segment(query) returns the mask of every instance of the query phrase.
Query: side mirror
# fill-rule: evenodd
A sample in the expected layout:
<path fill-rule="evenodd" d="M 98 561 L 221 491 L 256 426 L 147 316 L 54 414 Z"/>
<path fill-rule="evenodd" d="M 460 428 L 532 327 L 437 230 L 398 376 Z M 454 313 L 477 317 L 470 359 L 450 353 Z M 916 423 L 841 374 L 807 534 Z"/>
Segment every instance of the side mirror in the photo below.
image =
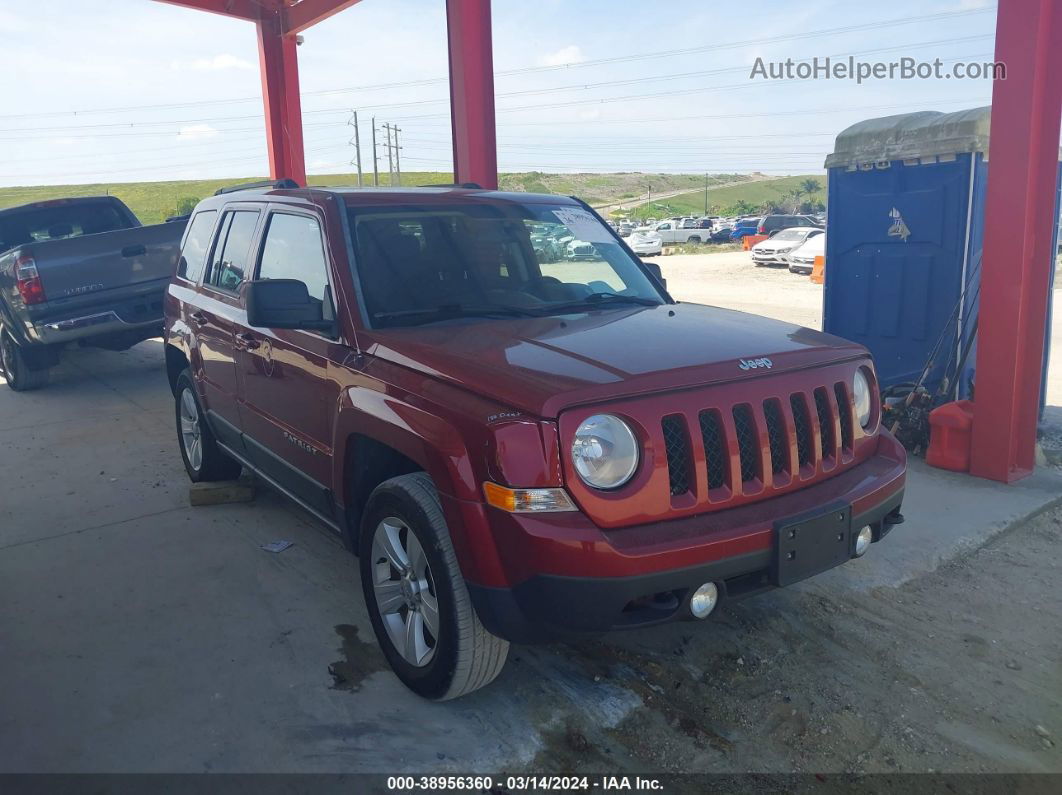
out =
<path fill-rule="evenodd" d="M 666 281 L 662 275 L 662 271 L 660 265 L 654 262 L 650 262 L 642 260 L 642 263 L 654 278 L 659 282 L 662 287 L 666 290 Z"/>
<path fill-rule="evenodd" d="M 248 323 L 252 327 L 279 329 L 301 329 L 334 332 L 336 322 L 324 318 L 322 303 L 310 298 L 306 284 L 298 280 L 286 279 L 260 280 L 249 282 L 245 289 Z"/>

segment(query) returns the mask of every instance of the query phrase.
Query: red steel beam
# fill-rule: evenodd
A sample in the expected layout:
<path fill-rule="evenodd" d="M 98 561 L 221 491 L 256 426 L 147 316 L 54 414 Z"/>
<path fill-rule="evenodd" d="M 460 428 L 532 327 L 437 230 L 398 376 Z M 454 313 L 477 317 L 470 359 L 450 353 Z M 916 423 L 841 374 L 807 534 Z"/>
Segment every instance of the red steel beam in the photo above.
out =
<path fill-rule="evenodd" d="M 284 12 L 284 31 L 289 34 L 296 34 L 327 18 L 356 4 L 359 0 L 302 0 L 295 4 L 289 3 Z"/>
<path fill-rule="evenodd" d="M 283 34 L 280 14 L 257 21 L 257 28 L 270 174 L 272 179 L 290 178 L 302 185 L 306 185 L 306 175 L 296 44 L 295 36 Z"/>
<path fill-rule="evenodd" d="M 446 0 L 449 52 L 449 63 L 455 183 L 474 182 L 486 188 L 498 187 L 490 0 Z"/>
<path fill-rule="evenodd" d="M 998 0 L 995 59 L 1006 65 L 1006 78 L 993 81 L 990 156 L 987 186 L 976 376 L 975 409 L 971 454 L 971 474 L 1008 483 L 1032 473 L 1035 462 L 1035 438 L 1042 371 L 1052 239 L 1062 106 L 1062 4 L 1054 0 Z"/>
<path fill-rule="evenodd" d="M 278 0 L 263 0 L 259 2 L 252 0 L 157 0 L 155 1 L 189 8 L 195 10 L 204 11 L 250 21 L 255 21 L 259 19 L 264 9 L 267 11 L 272 7 L 280 6 Z"/>

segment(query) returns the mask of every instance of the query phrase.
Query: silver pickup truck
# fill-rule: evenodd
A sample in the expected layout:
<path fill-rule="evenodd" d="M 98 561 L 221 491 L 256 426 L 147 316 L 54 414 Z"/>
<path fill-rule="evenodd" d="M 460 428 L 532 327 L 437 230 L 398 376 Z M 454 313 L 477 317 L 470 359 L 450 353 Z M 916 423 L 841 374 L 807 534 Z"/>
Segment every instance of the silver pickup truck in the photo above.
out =
<path fill-rule="evenodd" d="M 51 200 L 0 210 L 0 369 L 9 386 L 18 391 L 38 388 L 47 382 L 49 368 L 57 364 L 60 350 L 71 342 L 122 351 L 161 332 L 163 295 L 177 264 L 185 221 L 144 226 L 117 197 L 103 196 Z"/>

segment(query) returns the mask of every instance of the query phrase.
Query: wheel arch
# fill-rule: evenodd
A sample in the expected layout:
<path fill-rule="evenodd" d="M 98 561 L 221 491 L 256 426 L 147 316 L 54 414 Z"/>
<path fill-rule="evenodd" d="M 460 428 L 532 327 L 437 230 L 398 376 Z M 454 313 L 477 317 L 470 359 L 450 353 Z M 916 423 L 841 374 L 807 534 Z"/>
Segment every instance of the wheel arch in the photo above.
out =
<path fill-rule="evenodd" d="M 190 363 L 184 351 L 170 343 L 166 343 L 164 347 L 166 370 L 171 393 L 176 393 L 176 386 L 177 378 L 184 369 L 190 368 Z"/>
<path fill-rule="evenodd" d="M 333 478 L 343 517 L 344 540 L 351 549 L 356 550 L 362 512 L 373 489 L 388 478 L 421 470 L 429 475 L 441 497 L 455 547 L 460 555 L 468 529 L 451 507 L 455 501 L 479 500 L 479 488 L 466 445 L 457 428 L 443 418 L 384 393 L 369 389 L 351 388 L 342 395 L 337 421 Z"/>

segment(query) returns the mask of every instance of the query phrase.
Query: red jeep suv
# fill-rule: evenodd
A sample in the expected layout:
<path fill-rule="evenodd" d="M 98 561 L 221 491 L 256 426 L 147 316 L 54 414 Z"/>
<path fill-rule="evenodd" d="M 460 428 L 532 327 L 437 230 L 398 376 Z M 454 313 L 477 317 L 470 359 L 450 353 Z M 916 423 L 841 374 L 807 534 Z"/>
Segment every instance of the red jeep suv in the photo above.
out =
<path fill-rule="evenodd" d="M 340 534 L 359 558 L 364 597 L 378 641 L 397 675 L 415 692 L 432 699 L 452 698 L 488 684 L 502 669 L 510 642 L 534 642 L 682 619 L 704 619 L 722 602 L 798 581 L 863 554 L 899 521 L 905 478 L 905 452 L 882 426 L 874 366 L 864 347 L 819 332 L 730 310 L 677 302 L 668 295 L 658 267 L 640 260 L 588 206 L 573 198 L 450 187 L 388 190 L 250 188 L 208 198 L 192 213 L 165 306 L 165 347 L 181 454 L 192 481 L 229 479 L 245 466 Z M 531 238 L 565 240 L 554 257 Z M 587 255 L 571 262 L 562 253 L 573 245 Z"/>

